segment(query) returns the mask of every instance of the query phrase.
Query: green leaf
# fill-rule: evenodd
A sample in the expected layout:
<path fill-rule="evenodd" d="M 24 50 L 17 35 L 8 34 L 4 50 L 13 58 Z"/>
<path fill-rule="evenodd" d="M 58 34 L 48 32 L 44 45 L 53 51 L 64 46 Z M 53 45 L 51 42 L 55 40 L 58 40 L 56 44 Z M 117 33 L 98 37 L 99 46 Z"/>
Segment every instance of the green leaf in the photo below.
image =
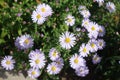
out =
<path fill-rule="evenodd" d="M 22 33 L 21 29 L 18 29 L 18 34 L 21 35 Z"/>
<path fill-rule="evenodd" d="M 3 28 L 2 27 L 1 38 L 3 38 L 8 34 L 7 31 L 8 30 L 6 30 Z"/>
<path fill-rule="evenodd" d="M 0 39 L 0 44 L 5 43 L 5 40 L 4 39 Z"/>

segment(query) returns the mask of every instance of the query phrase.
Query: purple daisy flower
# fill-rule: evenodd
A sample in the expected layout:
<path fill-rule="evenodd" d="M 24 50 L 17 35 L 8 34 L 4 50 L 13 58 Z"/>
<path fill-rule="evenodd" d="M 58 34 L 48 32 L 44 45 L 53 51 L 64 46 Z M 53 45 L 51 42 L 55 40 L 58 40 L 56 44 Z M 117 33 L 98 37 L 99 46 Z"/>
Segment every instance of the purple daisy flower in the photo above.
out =
<path fill-rule="evenodd" d="M 23 35 L 19 37 L 17 37 L 15 41 L 15 45 L 18 49 L 23 50 L 27 49 L 32 47 L 34 43 L 33 44 L 33 40 L 31 36 L 27 34 L 26 34 L 24 35 Z"/>
<path fill-rule="evenodd" d="M 87 66 L 80 66 L 79 68 L 75 70 L 76 75 L 78 76 L 85 77 L 89 72 L 89 70 Z"/>

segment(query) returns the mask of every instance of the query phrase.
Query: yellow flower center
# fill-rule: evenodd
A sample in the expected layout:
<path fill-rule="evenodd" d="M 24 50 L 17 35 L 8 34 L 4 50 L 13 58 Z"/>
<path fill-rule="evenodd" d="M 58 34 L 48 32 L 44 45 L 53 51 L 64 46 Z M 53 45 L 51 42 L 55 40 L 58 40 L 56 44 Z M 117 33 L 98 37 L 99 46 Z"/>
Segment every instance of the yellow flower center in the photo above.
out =
<path fill-rule="evenodd" d="M 42 18 L 41 17 L 41 15 L 39 14 L 35 17 L 38 19 Z"/>
<path fill-rule="evenodd" d="M 85 22 L 86 25 L 88 25 L 88 22 Z"/>
<path fill-rule="evenodd" d="M 94 57 L 95 62 L 97 59 L 98 61 L 98 57 Z"/>
<path fill-rule="evenodd" d="M 87 51 L 87 49 L 85 48 L 83 48 L 83 52 L 86 53 Z"/>
<path fill-rule="evenodd" d="M 89 13 L 86 11 L 85 14 L 86 15 Z"/>
<path fill-rule="evenodd" d="M 100 42 L 99 45 L 102 46 L 102 42 Z"/>
<path fill-rule="evenodd" d="M 74 63 L 78 64 L 79 61 L 77 57 L 74 61 Z"/>
<path fill-rule="evenodd" d="M 92 42 L 91 47 L 94 48 L 95 46 L 94 42 L 93 44 Z"/>
<path fill-rule="evenodd" d="M 103 32 L 100 28 L 99 32 L 102 33 Z"/>
<path fill-rule="evenodd" d="M 23 42 L 26 44 L 28 44 L 30 42 L 29 39 L 27 39 Z"/>
<path fill-rule="evenodd" d="M 41 11 L 44 12 L 47 10 L 43 7 L 42 9 L 41 7 Z"/>
<path fill-rule="evenodd" d="M 107 8 L 112 9 L 112 7 L 110 6 Z"/>
<path fill-rule="evenodd" d="M 36 64 L 39 64 L 40 62 L 39 58 L 38 60 L 37 58 L 35 61 Z"/>
<path fill-rule="evenodd" d="M 55 57 L 57 56 L 57 52 L 55 50 L 53 53 L 54 58 Z"/>
<path fill-rule="evenodd" d="M 66 38 L 65 41 L 67 43 L 68 43 L 72 40 L 70 38 Z"/>
<path fill-rule="evenodd" d="M 57 61 L 57 64 L 60 64 L 60 61 Z"/>
<path fill-rule="evenodd" d="M 52 66 L 51 70 L 54 71 L 56 70 L 56 67 L 54 66 Z"/>
<path fill-rule="evenodd" d="M 67 21 L 69 22 L 72 22 L 72 19 L 70 18 L 69 17 Z"/>
<path fill-rule="evenodd" d="M 83 70 L 80 70 L 81 73 Z"/>
<path fill-rule="evenodd" d="M 94 25 L 91 29 L 93 32 L 95 29 Z"/>
<path fill-rule="evenodd" d="M 34 75 L 37 73 L 34 71 L 33 70 L 31 74 Z"/>
<path fill-rule="evenodd" d="M 9 65 L 12 63 L 10 61 L 6 61 L 6 64 Z"/>

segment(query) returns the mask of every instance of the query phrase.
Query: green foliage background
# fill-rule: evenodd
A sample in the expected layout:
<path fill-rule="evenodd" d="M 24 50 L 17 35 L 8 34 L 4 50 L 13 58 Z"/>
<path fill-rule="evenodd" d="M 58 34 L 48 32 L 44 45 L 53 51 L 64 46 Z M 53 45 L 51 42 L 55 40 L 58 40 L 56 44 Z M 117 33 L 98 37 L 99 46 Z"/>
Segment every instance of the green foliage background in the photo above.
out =
<path fill-rule="evenodd" d="M 19 0 L 16 2 L 13 0 L 0 0 L 0 58 L 4 57 L 6 55 L 13 55 L 17 63 L 16 65 L 16 69 L 19 70 L 25 69 L 26 71 L 29 67 L 28 63 L 29 64 L 27 56 L 30 50 L 39 49 L 41 49 L 46 53 L 44 54 L 48 55 L 49 49 L 52 47 L 56 47 L 62 54 L 64 59 L 66 62 L 69 57 L 69 53 L 72 54 L 74 53 L 79 46 L 74 49 L 70 51 L 66 51 L 66 50 L 60 48 L 58 40 L 61 33 L 67 30 L 69 30 L 75 33 L 75 29 L 77 26 L 80 27 L 82 19 L 83 19 L 81 15 L 79 14 L 78 10 L 78 6 L 80 5 L 84 5 L 90 10 L 91 14 L 91 15 L 90 19 L 105 27 L 106 31 L 106 36 L 105 34 L 104 39 L 106 42 L 106 46 L 103 51 L 99 51 L 98 53 L 103 57 L 101 63 L 97 65 L 93 65 L 89 59 L 88 60 L 87 64 L 90 69 L 90 73 L 87 77 L 83 78 L 77 77 L 73 72 L 68 66 L 66 66 L 58 77 L 63 76 L 68 78 L 71 80 L 120 80 L 120 64 L 117 62 L 120 61 L 120 0 L 105 0 L 105 2 L 112 1 L 116 6 L 116 12 L 111 14 L 105 8 L 105 3 L 104 6 L 100 7 L 99 8 L 98 4 L 93 2 L 93 0 L 35 0 Z M 38 25 L 32 22 L 31 16 L 32 12 L 40 2 L 43 3 L 49 4 L 52 8 L 54 12 L 52 16 L 48 18 L 48 20 L 42 25 Z M 14 42 L 16 38 L 17 37 L 25 33 L 30 34 L 34 39 L 34 46 L 32 49 L 24 51 L 18 51 L 15 47 Z M 68 14 L 71 13 L 74 17 L 75 15 L 76 23 L 73 27 L 68 28 L 64 22 L 64 20 L 67 14 Z M 45 75 L 44 71 L 40 78 L 44 78 L 44 80 L 48 80 L 52 79 L 56 80 L 60 78 L 55 77 L 55 79 L 53 78 L 54 76 Z M 84 39 L 80 39 L 80 43 L 85 42 L 86 38 Z M 67 13 L 66 9 L 68 8 L 70 9 Z M 68 65 L 67 61 L 64 65 Z M 20 14 L 22 15 L 20 16 L 16 16 Z M 70 52 L 73 51 L 75 51 L 74 52 Z"/>

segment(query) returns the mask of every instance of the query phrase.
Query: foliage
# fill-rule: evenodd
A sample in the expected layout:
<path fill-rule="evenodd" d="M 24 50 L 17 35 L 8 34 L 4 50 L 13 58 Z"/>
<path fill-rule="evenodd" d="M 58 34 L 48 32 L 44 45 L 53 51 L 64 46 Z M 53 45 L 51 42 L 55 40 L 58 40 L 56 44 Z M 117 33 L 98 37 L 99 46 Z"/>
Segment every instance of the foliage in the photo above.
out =
<path fill-rule="evenodd" d="M 0 3 L 0 56 L 1 60 L 5 55 L 12 55 L 16 61 L 17 62 L 15 66 L 17 67 L 14 67 L 18 70 L 23 70 L 23 69 L 27 70 L 30 66 L 29 64 L 28 55 L 31 50 L 40 49 L 44 52 L 49 63 L 49 61 L 48 54 L 50 49 L 53 47 L 57 48 L 57 49 L 61 54 L 64 60 L 64 67 L 60 74 L 61 75 L 54 76 L 50 76 L 46 74 L 47 73 L 43 71 L 40 77 L 40 78 L 44 78 L 44 80 L 51 80 L 51 79 L 55 80 L 59 80 L 59 77 L 63 76 L 68 78 L 71 80 L 119 80 L 120 78 L 119 76 L 120 72 L 120 63 L 119 65 L 120 58 L 120 54 L 119 56 L 120 50 L 120 46 L 119 48 L 120 42 L 120 2 L 117 0 L 105 0 L 105 2 L 112 1 L 116 6 L 116 12 L 114 13 L 109 13 L 104 6 L 99 7 L 97 3 L 92 0 L 35 0 L 21 0 L 23 1 L 17 0 L 1 0 Z M 79 45 L 83 43 L 88 41 L 88 36 L 87 38 L 85 33 L 81 33 L 82 37 L 78 40 L 79 44 L 78 42 L 75 47 L 70 50 L 66 50 L 60 47 L 59 42 L 59 38 L 62 33 L 68 30 L 76 34 L 77 35 L 76 31 L 76 27 L 78 27 L 82 29 L 81 24 L 83 19 L 78 10 L 79 5 L 83 5 L 87 7 L 90 11 L 91 15 L 90 19 L 105 27 L 106 31 L 106 36 L 105 34 L 104 39 L 106 42 L 106 46 L 103 51 L 98 51 L 101 57 L 102 55 L 102 60 L 100 64 L 96 65 L 93 65 L 91 61 L 91 57 L 87 58 L 87 65 L 89 66 L 90 70 L 90 71 L 89 75 L 84 78 L 78 77 L 75 75 L 74 71 L 70 68 L 68 64 L 69 64 L 68 59 L 69 61 L 70 56 L 77 52 L 79 48 Z M 31 16 L 31 15 L 33 11 L 39 3 L 44 3 L 48 4 L 52 7 L 53 11 L 53 12 L 52 16 L 48 17 L 48 20 L 43 23 L 45 24 L 39 25 L 38 25 L 32 21 Z M 19 51 L 14 45 L 15 39 L 19 36 L 24 34 L 30 34 L 34 40 L 34 45 L 31 49 Z M 64 22 L 67 14 L 73 14 L 76 20 L 75 25 L 71 27 L 68 27 Z"/>

